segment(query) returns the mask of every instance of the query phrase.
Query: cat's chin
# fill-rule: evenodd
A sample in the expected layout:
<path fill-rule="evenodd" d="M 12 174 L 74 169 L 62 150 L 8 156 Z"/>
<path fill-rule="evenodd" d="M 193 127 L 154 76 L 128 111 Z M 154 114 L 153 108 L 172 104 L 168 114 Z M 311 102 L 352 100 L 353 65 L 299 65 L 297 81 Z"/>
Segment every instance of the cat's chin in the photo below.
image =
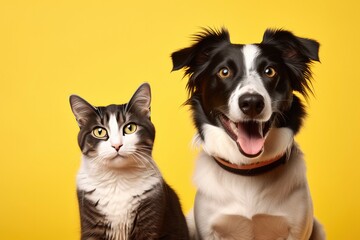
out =
<path fill-rule="evenodd" d="M 116 153 L 117 154 L 112 154 L 112 155 L 107 157 L 103 159 L 103 164 L 107 166 L 118 166 L 120 167 L 125 164 L 126 157 L 123 156 Z"/>
<path fill-rule="evenodd" d="M 108 156 L 108 158 L 103 159 L 103 163 L 105 166 L 106 167 L 112 169 L 120 170 L 132 168 L 137 168 L 138 166 L 137 162 L 132 158 L 128 156 L 125 156 L 117 153 L 110 156 Z"/>

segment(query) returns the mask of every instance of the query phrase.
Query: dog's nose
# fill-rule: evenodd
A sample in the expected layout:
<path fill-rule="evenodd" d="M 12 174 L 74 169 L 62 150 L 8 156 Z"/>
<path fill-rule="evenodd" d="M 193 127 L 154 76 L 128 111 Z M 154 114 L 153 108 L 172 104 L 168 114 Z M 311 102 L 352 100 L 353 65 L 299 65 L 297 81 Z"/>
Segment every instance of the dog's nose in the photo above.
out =
<path fill-rule="evenodd" d="M 265 104 L 264 103 L 264 99 L 262 95 L 248 93 L 243 95 L 239 98 L 239 106 L 242 112 L 245 114 L 250 117 L 254 117 L 260 114 L 264 108 Z"/>

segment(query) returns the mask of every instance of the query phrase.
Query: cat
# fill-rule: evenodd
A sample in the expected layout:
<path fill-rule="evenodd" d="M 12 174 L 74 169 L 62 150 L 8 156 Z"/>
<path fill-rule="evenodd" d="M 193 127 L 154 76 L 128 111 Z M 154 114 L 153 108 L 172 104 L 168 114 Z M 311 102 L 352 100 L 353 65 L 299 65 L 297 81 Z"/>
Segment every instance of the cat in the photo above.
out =
<path fill-rule="evenodd" d="M 155 136 L 155 128 L 150 119 L 150 111 L 151 93 L 149 83 L 144 83 L 137 90 L 127 104 L 117 105 L 113 104 L 105 107 L 95 107 L 77 95 L 70 95 L 70 104 L 80 129 L 78 136 L 78 143 L 82 153 L 81 166 L 77 175 L 77 192 L 81 223 L 81 239 L 127 240 L 157 239 L 184 240 L 189 239 L 188 230 L 178 197 L 174 191 L 164 180 L 152 157 L 152 152 Z"/>

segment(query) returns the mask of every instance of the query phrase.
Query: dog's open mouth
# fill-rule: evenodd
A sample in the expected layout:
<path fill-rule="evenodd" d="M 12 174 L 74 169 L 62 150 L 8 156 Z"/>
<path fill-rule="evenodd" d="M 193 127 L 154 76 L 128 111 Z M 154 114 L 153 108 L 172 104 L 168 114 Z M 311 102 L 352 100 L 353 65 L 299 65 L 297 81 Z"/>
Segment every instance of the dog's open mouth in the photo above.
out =
<path fill-rule="evenodd" d="M 264 148 L 265 141 L 266 135 L 270 128 L 271 124 L 271 120 L 264 122 L 255 121 L 255 120 L 240 122 L 233 122 L 222 113 L 219 118 L 224 128 L 230 137 L 236 142 L 239 149 L 241 153 L 247 157 L 253 158 L 259 156 L 262 152 Z"/>

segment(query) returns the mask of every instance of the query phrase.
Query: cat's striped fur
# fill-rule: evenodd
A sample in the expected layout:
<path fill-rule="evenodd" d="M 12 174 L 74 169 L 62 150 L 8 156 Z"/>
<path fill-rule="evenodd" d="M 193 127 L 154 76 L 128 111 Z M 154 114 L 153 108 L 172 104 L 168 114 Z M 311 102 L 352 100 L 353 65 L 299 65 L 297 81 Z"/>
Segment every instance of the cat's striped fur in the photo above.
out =
<path fill-rule="evenodd" d="M 80 128 L 78 142 L 83 155 L 80 169 L 77 176 L 77 190 L 81 222 L 81 239 L 103 240 L 113 240 L 172 239 L 176 240 L 188 239 L 188 231 L 177 195 L 167 184 L 162 177 L 151 155 L 155 136 L 155 129 L 150 120 L 150 88 L 149 84 L 142 84 L 127 104 L 117 105 L 110 105 L 106 107 L 94 107 L 78 96 L 72 95 L 70 99 L 71 106 Z"/>

